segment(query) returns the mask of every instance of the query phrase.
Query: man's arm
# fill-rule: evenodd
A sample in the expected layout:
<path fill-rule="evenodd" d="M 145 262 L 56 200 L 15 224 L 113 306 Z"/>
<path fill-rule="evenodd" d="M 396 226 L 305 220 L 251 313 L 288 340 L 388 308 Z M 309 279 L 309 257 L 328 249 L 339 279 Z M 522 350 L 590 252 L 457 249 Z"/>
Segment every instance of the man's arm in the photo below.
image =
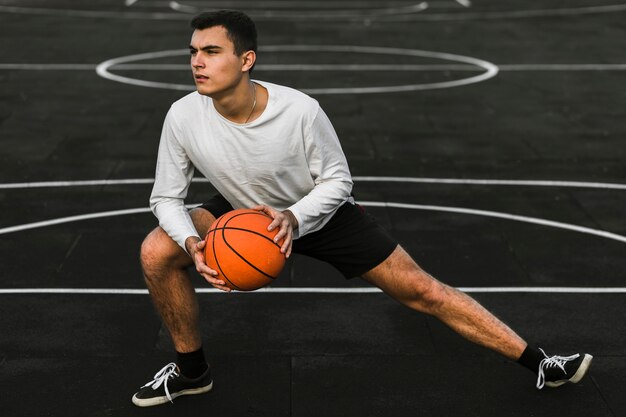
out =
<path fill-rule="evenodd" d="M 194 167 L 180 141 L 180 135 L 172 109 L 166 116 L 160 140 L 154 184 L 150 199 L 150 206 L 153 212 L 159 220 L 159 224 L 173 240 L 186 250 L 185 241 L 190 236 L 199 237 L 184 202 L 194 173 Z"/>
<path fill-rule="evenodd" d="M 351 193 L 353 184 L 347 161 L 336 133 L 330 121 L 322 109 L 319 107 L 316 115 L 305 135 L 305 150 L 311 176 L 315 183 L 314 188 L 304 197 L 288 208 L 289 212 L 298 228 L 295 235 L 297 237 L 302 236 L 318 228 L 323 223 L 327 216 L 335 212 L 339 206 L 351 198 Z"/>

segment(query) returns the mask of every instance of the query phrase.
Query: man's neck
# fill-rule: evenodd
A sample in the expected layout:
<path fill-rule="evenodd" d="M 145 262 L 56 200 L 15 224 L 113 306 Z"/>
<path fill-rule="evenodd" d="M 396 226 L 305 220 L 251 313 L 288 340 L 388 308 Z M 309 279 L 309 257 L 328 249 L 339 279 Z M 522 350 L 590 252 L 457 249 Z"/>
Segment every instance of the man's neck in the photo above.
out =
<path fill-rule="evenodd" d="M 229 120 L 236 123 L 246 123 L 250 118 L 255 107 L 256 95 L 255 86 L 248 78 L 245 82 L 241 82 L 231 90 L 220 95 L 212 97 L 215 109 L 224 117 Z"/>

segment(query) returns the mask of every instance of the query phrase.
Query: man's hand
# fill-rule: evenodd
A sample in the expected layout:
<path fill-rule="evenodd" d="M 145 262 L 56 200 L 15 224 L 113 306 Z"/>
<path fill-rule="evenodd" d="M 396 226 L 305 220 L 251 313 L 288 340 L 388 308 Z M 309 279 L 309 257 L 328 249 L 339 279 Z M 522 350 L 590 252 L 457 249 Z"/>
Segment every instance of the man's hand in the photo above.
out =
<path fill-rule="evenodd" d="M 225 286 L 225 282 L 216 277 L 219 275 L 217 271 L 212 270 L 206 263 L 205 258 L 204 251 L 206 243 L 202 240 L 195 236 L 191 236 L 186 239 L 185 244 L 187 250 L 195 264 L 196 269 L 205 280 L 214 287 L 227 292 L 231 292 L 231 288 Z"/>
<path fill-rule="evenodd" d="M 273 241 L 277 243 L 282 239 L 284 239 L 280 251 L 284 254 L 286 258 L 289 258 L 292 249 L 293 231 L 298 228 L 298 221 L 290 210 L 279 211 L 271 207 L 264 205 L 260 205 L 252 208 L 254 210 L 260 211 L 270 216 L 273 220 L 269 226 L 267 231 L 271 231 L 277 228 L 280 228 Z"/>

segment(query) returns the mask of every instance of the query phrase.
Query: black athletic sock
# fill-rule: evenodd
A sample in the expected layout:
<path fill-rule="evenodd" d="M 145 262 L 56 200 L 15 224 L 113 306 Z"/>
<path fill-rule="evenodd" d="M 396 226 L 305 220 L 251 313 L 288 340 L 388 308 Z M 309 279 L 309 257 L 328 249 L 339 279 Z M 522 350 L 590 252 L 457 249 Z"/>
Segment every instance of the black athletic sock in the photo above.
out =
<path fill-rule="evenodd" d="M 177 352 L 177 364 L 180 370 L 181 374 L 188 378 L 193 379 L 197 378 L 203 374 L 207 370 L 208 366 L 204 354 L 202 347 L 194 352 L 184 353 Z"/>
<path fill-rule="evenodd" d="M 517 361 L 518 363 L 527 368 L 536 374 L 538 373 L 539 365 L 541 361 L 545 358 L 544 354 L 535 347 L 528 345 L 525 350 Z"/>

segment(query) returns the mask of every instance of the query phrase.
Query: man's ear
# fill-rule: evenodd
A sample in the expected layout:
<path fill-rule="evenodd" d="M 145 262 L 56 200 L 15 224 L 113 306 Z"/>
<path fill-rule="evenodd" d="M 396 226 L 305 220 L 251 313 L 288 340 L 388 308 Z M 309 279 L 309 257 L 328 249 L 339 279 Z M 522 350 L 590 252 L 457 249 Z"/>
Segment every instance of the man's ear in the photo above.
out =
<path fill-rule="evenodd" d="M 242 72 L 250 71 L 250 70 L 254 65 L 256 61 L 256 55 L 255 51 L 251 50 L 250 50 L 242 54 Z"/>

